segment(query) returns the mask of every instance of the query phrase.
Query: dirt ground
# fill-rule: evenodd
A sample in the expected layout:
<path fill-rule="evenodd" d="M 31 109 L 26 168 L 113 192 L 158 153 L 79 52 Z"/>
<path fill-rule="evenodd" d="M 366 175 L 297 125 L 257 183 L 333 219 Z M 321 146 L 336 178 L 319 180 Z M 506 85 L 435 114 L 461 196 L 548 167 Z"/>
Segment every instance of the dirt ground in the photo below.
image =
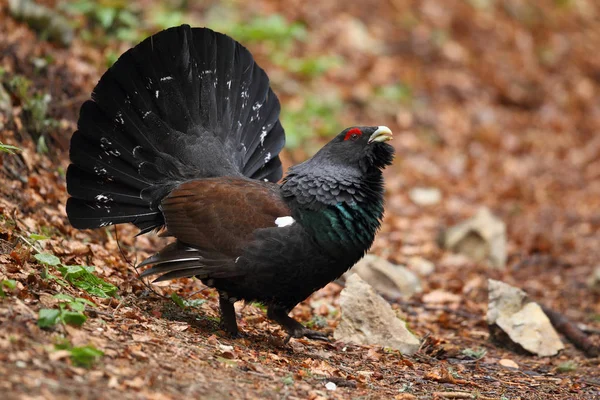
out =
<path fill-rule="evenodd" d="M 48 151 L 39 151 L 39 140 L 28 127 L 25 103 L 13 94 L 10 110 L 0 110 L 0 141 L 24 149 L 15 155 L 0 154 L 0 279 L 17 282 L 0 301 L 0 391 L 5 399 L 97 398 L 152 399 L 202 398 L 271 399 L 600 399 L 600 359 L 587 356 L 562 336 L 566 348 L 556 357 L 540 358 L 491 341 L 486 321 L 488 277 L 523 288 L 534 300 L 584 326 L 591 342 L 600 345 L 600 283 L 589 284 L 600 263 L 600 7 L 595 0 L 494 0 L 315 2 L 263 0 L 250 4 L 232 1 L 242 14 L 278 14 L 307 26 L 308 38 L 294 47 L 295 55 L 336 54 L 342 63 L 315 78 L 289 73 L 269 57 L 270 48 L 258 42 L 247 45 L 270 75 L 284 108 L 302 107 L 307 94 L 335 93 L 342 101 L 338 131 L 350 125 L 388 125 L 395 133 L 396 163 L 386 171 L 386 218 L 371 252 L 413 268 L 416 256 L 434 262 L 435 272 L 422 277 L 423 292 L 394 306 L 406 319 L 411 330 L 425 339 L 419 352 L 410 357 L 380 347 L 298 340 L 283 345 L 284 332 L 269 322 L 258 304 L 240 305 L 238 319 L 245 336 L 234 341 L 219 330 L 217 297 L 195 280 L 184 279 L 146 287 L 132 266 L 159 248 L 164 240 L 151 235 L 134 238 L 136 230 L 129 226 L 93 231 L 75 231 L 67 221 L 64 171 L 68 165 L 68 141 L 76 126 L 78 109 L 106 68 L 105 57 L 109 51 L 123 51 L 128 45 L 116 42 L 100 48 L 78 37 L 65 49 L 45 41 L 26 25 L 9 17 L 5 3 L 0 4 L 0 65 L 8 76 L 19 74 L 33 81 L 31 90 L 51 94 L 47 114 L 55 123 L 44 131 Z M 436 242 L 440 230 L 472 216 L 482 206 L 487 206 L 507 224 L 508 266 L 501 271 L 441 249 Z M 52 253 L 68 265 L 94 265 L 97 276 L 119 287 L 117 298 L 103 299 L 43 276 L 43 268 L 33 257 L 37 251 Z M 304 323 L 322 321 L 322 331 L 332 332 L 339 321 L 339 285 L 331 284 L 295 308 L 291 315 Z M 61 324 L 48 328 L 38 328 L 38 310 L 55 307 L 57 292 L 85 298 L 97 305 L 86 309 L 87 320 L 80 328 Z M 91 345 L 105 353 L 90 368 L 76 366 L 67 351 L 55 349 L 66 337 L 73 346 Z M 443 199 L 430 207 L 415 204 L 408 195 L 416 187 L 439 188 Z M 189 8 L 188 20 L 203 26 L 210 1 Z M 284 154 L 286 165 L 302 160 L 310 150 L 299 148 Z M 179 308 L 168 296 L 200 300 L 195 307 Z M 32 241 L 31 234 L 45 235 L 48 239 Z M 335 391 L 325 388 L 330 381 L 336 384 Z M 436 302 L 425 295 L 438 292 Z M 48 60 L 40 69 L 38 59 Z M 475 358 L 467 350 L 480 351 Z"/>

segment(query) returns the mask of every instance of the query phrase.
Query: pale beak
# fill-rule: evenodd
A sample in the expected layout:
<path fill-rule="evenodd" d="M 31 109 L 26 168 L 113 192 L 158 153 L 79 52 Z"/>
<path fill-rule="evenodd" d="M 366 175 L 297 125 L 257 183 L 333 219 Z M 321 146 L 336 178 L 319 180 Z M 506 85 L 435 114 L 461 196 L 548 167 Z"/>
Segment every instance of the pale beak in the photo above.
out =
<path fill-rule="evenodd" d="M 393 137 L 392 132 L 388 127 L 384 126 L 379 126 L 377 130 L 371 135 L 368 141 L 368 143 L 377 142 L 383 142 L 391 140 Z"/>

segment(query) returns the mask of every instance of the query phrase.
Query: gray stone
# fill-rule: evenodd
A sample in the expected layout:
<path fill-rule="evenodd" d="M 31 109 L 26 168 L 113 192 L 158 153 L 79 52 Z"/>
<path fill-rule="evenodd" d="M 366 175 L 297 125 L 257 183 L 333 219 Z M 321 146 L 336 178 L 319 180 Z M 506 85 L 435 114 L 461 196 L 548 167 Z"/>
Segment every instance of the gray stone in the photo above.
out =
<path fill-rule="evenodd" d="M 398 318 L 388 302 L 378 295 L 373 288 L 360 278 L 356 273 L 347 278 L 346 287 L 341 293 L 340 302 L 342 313 L 342 318 L 334 333 L 334 338 L 341 341 L 367 345 L 377 345 L 396 349 L 407 355 L 414 354 L 419 348 L 421 341 L 406 328 L 406 323 Z"/>
<path fill-rule="evenodd" d="M 369 254 L 362 259 L 345 275 L 346 279 L 354 273 L 358 274 L 362 279 L 375 288 L 377 292 L 389 298 L 395 298 L 400 296 L 409 297 L 422 291 L 420 280 L 414 273 L 404 266 L 394 264 L 380 257 Z"/>
<path fill-rule="evenodd" d="M 550 321 L 539 305 L 529 300 L 526 292 L 499 281 L 488 279 L 489 299 L 487 321 L 493 330 L 495 325 L 508 335 L 511 341 L 520 345 L 523 349 L 540 356 L 552 356 L 557 354 L 564 346 Z"/>
<path fill-rule="evenodd" d="M 505 268 L 507 258 L 506 243 L 506 227 L 503 221 L 494 216 L 488 208 L 483 207 L 477 212 L 475 216 L 465 221 L 446 230 L 441 237 L 441 243 L 443 247 L 457 253 L 465 254 L 477 262 L 488 260 L 493 267 L 498 268 Z"/>

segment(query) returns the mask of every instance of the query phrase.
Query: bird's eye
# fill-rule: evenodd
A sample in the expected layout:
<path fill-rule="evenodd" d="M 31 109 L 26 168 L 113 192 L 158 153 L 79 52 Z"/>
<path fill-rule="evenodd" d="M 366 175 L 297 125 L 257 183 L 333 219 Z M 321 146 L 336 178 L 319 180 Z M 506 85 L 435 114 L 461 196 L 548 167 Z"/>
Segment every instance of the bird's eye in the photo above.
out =
<path fill-rule="evenodd" d="M 359 130 L 361 129 L 356 128 L 352 128 L 354 129 L 350 129 L 346 134 L 344 138 L 344 141 L 348 140 L 352 140 L 352 141 L 356 140 L 362 135 L 362 131 Z"/>

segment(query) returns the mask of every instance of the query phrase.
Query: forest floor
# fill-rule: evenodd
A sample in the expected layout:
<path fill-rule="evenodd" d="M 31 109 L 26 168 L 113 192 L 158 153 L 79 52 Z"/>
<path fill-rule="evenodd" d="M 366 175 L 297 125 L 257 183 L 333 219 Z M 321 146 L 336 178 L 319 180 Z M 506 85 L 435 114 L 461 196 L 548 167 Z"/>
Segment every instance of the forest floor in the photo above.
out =
<path fill-rule="evenodd" d="M 269 38 L 246 43 L 269 74 L 294 126 L 285 126 L 290 138 L 307 144 L 284 153 L 285 166 L 300 161 L 325 139 L 301 137 L 300 129 L 335 130 L 357 124 L 388 125 L 395 133 L 396 162 L 386 172 L 386 218 L 371 252 L 412 268 L 416 256 L 433 262 L 436 271 L 421 278 L 424 291 L 395 306 L 405 317 L 411 330 L 426 340 L 417 354 L 408 357 L 381 347 L 294 339 L 283 345 L 284 332 L 267 320 L 259 304 L 240 305 L 237 316 L 245 337 L 233 340 L 218 329 L 218 305 L 215 293 L 190 278 L 148 286 L 139 279 L 133 265 L 158 249 L 164 240 L 152 235 L 134 238 L 135 229 L 128 226 L 92 231 L 77 231 L 68 224 L 65 211 L 69 137 L 76 128 L 78 110 L 107 66 L 106 59 L 130 46 L 117 40 L 100 46 L 78 36 L 66 49 L 45 41 L 25 24 L 10 17 L 4 2 L 0 7 L 0 81 L 11 94 L 8 109 L 0 109 L 0 142 L 23 148 L 22 152 L 0 155 L 0 281 L 6 296 L 0 299 L 0 390 L 4 399 L 103 398 L 135 399 L 220 398 L 261 399 L 422 399 L 461 398 L 488 399 L 600 399 L 600 359 L 587 357 L 564 337 L 565 350 L 555 357 L 540 358 L 490 341 L 486 320 L 488 277 L 525 289 L 533 300 L 585 326 L 592 342 L 600 344 L 600 283 L 589 284 L 600 263 L 600 29 L 600 6 L 594 0 L 538 1 L 535 6 L 523 1 L 418 1 L 400 0 L 333 3 L 263 0 L 248 5 L 231 0 L 240 15 L 280 14 L 288 21 L 301 21 L 307 35 L 281 46 Z M 440 230 L 472 216 L 482 206 L 487 206 L 507 224 L 508 266 L 500 270 L 441 249 L 436 242 Z M 338 284 L 330 284 L 293 309 L 292 317 L 331 333 L 340 320 Z M 45 266 L 35 259 L 37 253 L 54 254 L 64 265 L 95 265 L 94 274 L 119 288 L 115 297 L 102 299 L 61 280 L 59 266 Z M 40 329 L 38 322 L 39 309 L 55 309 L 75 301 L 54 298 L 59 293 L 88 300 L 82 313 L 88 318 L 80 327 L 60 323 Z M 429 206 L 414 204 L 408 193 L 417 187 L 436 188 L 443 194 L 440 202 Z M 209 25 L 217 3 L 188 10 L 183 21 Z M 316 57 L 299 70 L 269 56 L 272 51 L 286 51 L 294 57 Z M 336 56 L 335 66 L 310 74 L 321 54 Z M 299 110 L 314 107 L 320 118 L 304 120 Z M 21 92 L 18 76 L 32 82 Z M 336 100 L 325 106 L 317 100 L 330 96 Z M 84 367 L 96 350 L 104 353 Z M 170 296 L 188 301 L 178 306 Z M 336 384 L 335 391 L 325 388 L 330 381 Z M 426 295 L 436 290 L 435 302 Z"/>

